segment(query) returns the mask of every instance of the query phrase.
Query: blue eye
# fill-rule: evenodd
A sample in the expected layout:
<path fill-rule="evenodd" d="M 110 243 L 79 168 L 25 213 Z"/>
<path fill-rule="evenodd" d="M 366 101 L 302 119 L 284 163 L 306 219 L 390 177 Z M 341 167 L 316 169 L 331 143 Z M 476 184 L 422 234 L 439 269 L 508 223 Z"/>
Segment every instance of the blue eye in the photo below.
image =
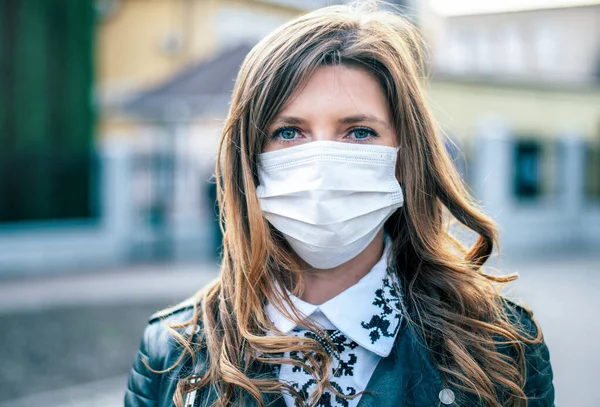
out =
<path fill-rule="evenodd" d="M 298 135 L 298 131 L 296 128 L 290 127 L 282 127 L 277 129 L 272 133 L 271 138 L 272 139 L 278 139 L 281 141 L 292 141 L 296 139 Z"/>
<path fill-rule="evenodd" d="M 295 137 L 296 133 L 297 132 L 293 129 L 283 129 L 280 134 L 282 139 L 289 140 L 293 139 Z"/>
<path fill-rule="evenodd" d="M 370 133 L 363 129 L 358 129 L 353 131 L 354 135 L 356 139 L 363 139 L 369 137 Z"/>
<path fill-rule="evenodd" d="M 352 138 L 357 141 L 363 141 L 372 138 L 378 137 L 378 134 L 374 131 L 370 129 L 366 128 L 355 128 L 350 131 L 350 134 L 352 134 L 351 139 Z"/>

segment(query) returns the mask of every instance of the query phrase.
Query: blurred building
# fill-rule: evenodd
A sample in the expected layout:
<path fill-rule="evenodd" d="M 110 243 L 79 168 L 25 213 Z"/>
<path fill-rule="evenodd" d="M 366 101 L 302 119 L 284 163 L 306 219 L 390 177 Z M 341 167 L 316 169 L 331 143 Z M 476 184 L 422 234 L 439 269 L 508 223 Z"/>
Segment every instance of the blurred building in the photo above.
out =
<path fill-rule="evenodd" d="M 442 20 L 442 27 L 435 42 L 436 49 L 434 63 L 437 71 L 449 74 L 477 76 L 482 78 L 510 80 L 514 82 L 545 84 L 587 84 L 597 82 L 600 77 L 600 3 L 595 5 L 586 3 L 580 6 L 562 7 L 503 12 L 491 14 L 454 15 Z"/>
<path fill-rule="evenodd" d="M 429 88 L 429 96 L 436 116 L 445 131 L 460 145 L 465 158 L 458 161 L 476 195 L 501 224 L 503 249 L 530 252 L 587 247 L 600 247 L 600 2 L 586 2 L 579 6 L 575 1 L 571 7 L 553 7 L 480 14 L 453 15 L 438 19 L 436 30 L 431 30 L 433 80 Z"/>
<path fill-rule="evenodd" d="M 0 140 L 4 154 L 0 166 L 0 272 L 83 268 L 131 261 L 207 257 L 214 248 L 215 231 L 214 184 L 210 183 L 218 140 L 239 66 L 251 46 L 274 28 L 301 13 L 342 0 L 83 0 L 76 6 L 66 0 L 53 2 L 17 0 L 0 4 L 0 63 L 6 73 L 0 94 Z M 436 118 L 461 151 L 448 144 L 457 164 L 479 199 L 502 225 L 503 248 L 536 252 L 542 250 L 590 245 L 600 243 L 600 96 L 598 82 L 599 7 L 594 5 L 440 17 L 430 12 L 425 1 L 392 1 L 419 23 L 431 48 L 433 74 L 426 90 Z"/>
<path fill-rule="evenodd" d="M 128 0 L 99 0 L 103 15 L 99 23 L 97 42 L 98 91 L 103 113 L 101 133 L 103 137 L 115 136 L 114 130 L 119 128 L 116 122 L 121 104 L 134 94 L 167 79 L 193 64 L 228 46 L 234 46 L 241 42 L 254 42 L 299 13 L 324 4 L 326 1 L 262 0 L 157 0 L 150 1 Z"/>

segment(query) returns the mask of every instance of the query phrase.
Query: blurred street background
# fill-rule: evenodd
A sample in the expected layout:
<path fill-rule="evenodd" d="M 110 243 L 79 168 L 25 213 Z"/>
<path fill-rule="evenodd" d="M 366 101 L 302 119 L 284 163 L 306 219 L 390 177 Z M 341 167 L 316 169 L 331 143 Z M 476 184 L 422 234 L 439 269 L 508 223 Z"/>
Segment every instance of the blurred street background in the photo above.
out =
<path fill-rule="evenodd" d="M 215 186 L 212 178 L 216 146 L 239 65 L 253 44 L 276 27 L 303 12 L 344 1 L 325 0 L 0 0 L 0 407 L 49 406 L 121 406 L 127 377 L 149 314 L 186 298 L 218 275 L 217 256 L 220 244 L 215 205 Z M 595 389 L 600 361 L 600 321 L 600 179 L 600 0 L 387 0 L 417 24 L 428 45 L 430 64 L 425 90 L 436 119 L 447 136 L 447 148 L 475 197 L 500 225 L 501 251 L 490 263 L 501 272 L 519 272 L 521 278 L 508 289 L 508 295 L 531 305 L 544 331 L 553 362 L 558 406 L 600 407 L 600 394 Z"/>

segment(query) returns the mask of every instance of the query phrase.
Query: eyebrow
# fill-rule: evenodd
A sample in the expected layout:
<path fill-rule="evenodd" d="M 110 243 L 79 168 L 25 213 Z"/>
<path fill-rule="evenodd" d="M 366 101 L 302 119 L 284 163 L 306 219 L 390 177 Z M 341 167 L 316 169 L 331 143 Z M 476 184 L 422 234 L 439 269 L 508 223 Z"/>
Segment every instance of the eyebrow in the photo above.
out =
<path fill-rule="evenodd" d="M 387 128 L 387 129 L 391 129 L 391 126 L 384 120 L 373 115 L 367 114 L 355 114 L 357 115 L 348 116 L 343 118 L 338 121 L 338 124 L 352 124 L 362 122 L 368 122 L 377 123 Z M 290 125 L 300 125 L 305 124 L 305 120 L 301 118 L 292 116 L 280 116 L 273 122 L 280 123 Z"/>

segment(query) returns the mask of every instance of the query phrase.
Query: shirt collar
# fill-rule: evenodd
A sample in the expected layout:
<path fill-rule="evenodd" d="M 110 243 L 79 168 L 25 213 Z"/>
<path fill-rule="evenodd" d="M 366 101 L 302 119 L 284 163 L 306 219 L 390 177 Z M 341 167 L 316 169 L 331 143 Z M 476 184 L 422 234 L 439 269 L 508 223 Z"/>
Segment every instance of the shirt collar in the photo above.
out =
<path fill-rule="evenodd" d="M 388 356 L 392 349 L 402 318 L 400 307 L 401 296 L 396 276 L 388 271 L 388 262 L 391 250 L 391 238 L 385 234 L 383 254 L 380 259 L 366 275 L 357 283 L 321 305 L 314 305 L 306 302 L 288 292 L 292 303 L 301 314 L 308 317 L 320 310 L 334 326 L 348 337 L 363 347 L 383 357 Z M 296 324 L 277 310 L 270 302 L 266 307 L 267 314 L 274 323 L 275 327 L 286 335 L 295 328 Z"/>

